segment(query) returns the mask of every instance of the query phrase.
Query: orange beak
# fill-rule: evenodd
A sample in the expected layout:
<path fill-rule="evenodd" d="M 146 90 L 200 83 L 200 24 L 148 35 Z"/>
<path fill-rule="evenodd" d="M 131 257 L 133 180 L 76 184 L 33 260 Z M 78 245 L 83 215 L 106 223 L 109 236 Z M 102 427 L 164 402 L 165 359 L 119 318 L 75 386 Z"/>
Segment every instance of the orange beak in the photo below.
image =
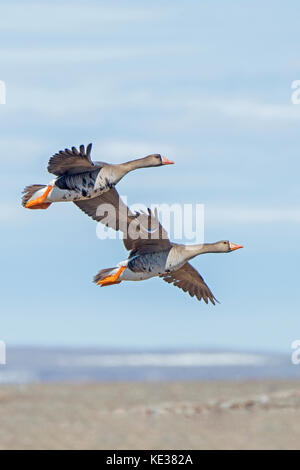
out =
<path fill-rule="evenodd" d="M 230 251 L 233 251 L 239 249 L 244 247 L 242 245 L 238 245 L 230 242 Z"/>
<path fill-rule="evenodd" d="M 161 155 L 162 165 L 165 165 L 174 164 L 174 162 L 169 160 L 162 156 Z"/>

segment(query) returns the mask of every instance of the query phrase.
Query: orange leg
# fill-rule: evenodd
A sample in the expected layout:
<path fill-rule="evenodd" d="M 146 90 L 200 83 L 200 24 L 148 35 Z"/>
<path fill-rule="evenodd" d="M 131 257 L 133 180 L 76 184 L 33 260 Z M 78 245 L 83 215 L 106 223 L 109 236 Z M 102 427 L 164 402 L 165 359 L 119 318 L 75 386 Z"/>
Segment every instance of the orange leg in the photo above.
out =
<path fill-rule="evenodd" d="M 118 279 L 121 274 L 126 268 L 127 267 L 121 267 L 117 272 L 116 274 L 109 276 L 97 282 L 97 285 L 104 286 L 112 285 L 114 284 L 118 284 L 122 281 L 120 281 Z"/>
<path fill-rule="evenodd" d="M 43 195 L 35 199 L 28 201 L 25 207 L 31 209 L 45 209 L 49 207 L 51 203 L 46 203 L 45 200 L 52 189 L 53 188 L 50 184 L 46 189 Z"/>

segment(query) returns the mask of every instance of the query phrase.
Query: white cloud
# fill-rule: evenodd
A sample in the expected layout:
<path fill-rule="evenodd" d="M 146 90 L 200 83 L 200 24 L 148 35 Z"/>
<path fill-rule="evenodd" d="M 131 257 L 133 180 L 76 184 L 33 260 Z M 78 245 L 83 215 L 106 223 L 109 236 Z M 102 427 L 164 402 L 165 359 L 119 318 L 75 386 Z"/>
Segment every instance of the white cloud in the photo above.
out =
<path fill-rule="evenodd" d="M 175 97 L 166 95 L 162 98 L 159 94 L 151 93 L 145 90 L 122 91 L 116 86 L 103 82 L 97 82 L 92 79 L 88 79 L 79 86 L 67 83 L 59 89 L 52 89 L 51 84 L 48 88 L 40 89 L 28 87 L 20 88 L 12 87 L 10 90 L 8 82 L 9 96 L 6 112 L 7 118 L 14 117 L 15 113 L 26 112 L 30 118 L 30 113 L 40 113 L 50 119 L 56 118 L 60 119 L 67 118 L 68 125 L 73 122 L 77 123 L 87 118 L 91 119 L 95 116 L 99 117 L 99 113 L 109 115 L 115 112 L 130 112 L 139 110 L 156 112 L 156 116 L 149 115 L 148 120 L 155 120 L 155 125 L 169 130 L 184 129 L 203 123 L 207 124 L 211 122 L 217 123 L 232 121 L 244 126 L 250 123 L 260 125 L 261 122 L 272 123 L 295 122 L 300 121 L 300 106 L 292 105 L 282 105 L 274 103 L 264 103 L 252 101 L 238 101 L 234 99 L 225 100 L 221 98 L 216 100 L 214 96 L 203 99 L 192 97 L 186 93 L 178 93 Z M 168 112 L 168 119 L 164 116 Z"/>
<path fill-rule="evenodd" d="M 28 2 L 24 3 L 20 2 L 14 3 L 13 1 L 8 4 L 1 5 L 1 14 L 0 23 L 2 32 L 27 33 L 25 32 L 45 34 L 47 32 L 53 34 L 56 32 L 66 35 L 77 31 L 77 35 L 85 35 L 91 32 L 107 32 L 110 28 L 119 26 L 123 24 L 131 24 L 148 21 L 152 23 L 163 15 L 167 15 L 168 10 L 157 5 L 131 6 L 117 4 L 113 6 L 87 2 L 83 6 L 81 2 L 72 2 L 71 6 L 69 2 L 50 3 Z"/>
<path fill-rule="evenodd" d="M 49 119 L 56 118 L 61 119 L 66 118 L 68 123 L 74 122 L 78 123 L 100 113 L 104 118 L 104 113 L 120 112 L 121 110 L 129 112 L 138 109 L 143 108 L 148 110 L 160 105 L 148 93 L 141 91 L 130 91 L 122 93 L 107 83 L 92 80 L 88 80 L 79 86 L 73 86 L 68 82 L 59 89 L 52 89 L 51 84 L 46 88 L 34 88 L 22 83 L 22 87 L 17 87 L 12 85 L 5 112 L 7 117 L 12 117 L 22 112 L 27 113 L 28 118 L 32 117 L 32 113 L 39 113 Z"/>
<path fill-rule="evenodd" d="M 175 52 L 175 47 L 170 47 L 161 49 L 156 47 L 138 46 L 122 46 L 124 47 L 102 46 L 95 47 L 90 45 L 85 47 L 72 46 L 68 47 L 54 47 L 54 46 L 18 48 L 4 48 L 0 49 L 1 62 L 2 66 L 10 64 L 27 65 L 30 63 L 39 66 L 43 65 L 50 66 L 58 66 L 61 64 L 67 65 L 99 62 L 111 60 L 137 58 L 146 56 L 166 53 L 171 51 Z"/>
<path fill-rule="evenodd" d="M 214 116 L 218 119 L 221 117 L 234 120 L 244 119 L 250 121 L 254 120 L 265 121 L 281 121 L 300 120 L 300 106 L 296 106 L 291 104 L 267 103 L 256 100 L 242 99 L 237 99 L 233 96 L 232 98 L 216 97 L 215 95 L 207 96 L 204 97 L 194 96 L 192 100 L 188 95 L 186 98 L 186 108 L 189 114 L 197 119 L 197 116 L 202 117 L 203 113 L 209 117 Z"/>
<path fill-rule="evenodd" d="M 266 120 L 300 120 L 300 109 L 290 104 L 286 105 L 282 105 L 274 103 L 265 103 L 243 100 L 235 100 L 227 101 L 221 100 L 213 104 L 216 109 L 223 114 L 231 118 L 240 118 Z"/>
<path fill-rule="evenodd" d="M 35 139 L 18 138 L 14 136 L 10 138 L 6 137 L 0 139 L 0 145 L 1 149 L 0 154 L 0 161 L 2 166 L 2 170 L 5 166 L 14 166 L 16 165 L 22 167 L 26 166 L 30 161 L 30 163 L 38 159 L 41 154 L 45 154 L 45 158 L 47 158 L 47 148 L 45 148 L 45 142 L 39 139 L 33 140 Z M 49 143 L 47 141 L 47 147 L 49 147 Z M 45 166 L 47 162 L 46 160 Z"/>
<path fill-rule="evenodd" d="M 228 205 L 224 206 L 213 206 L 209 204 L 205 206 L 205 222 L 211 224 L 220 224 L 226 222 L 241 224 L 255 224 L 259 225 L 277 223 L 287 223 L 300 224 L 300 207 L 294 207 L 290 206 L 280 207 L 273 206 L 269 207 L 263 207 L 259 206 L 253 207 L 246 206 L 244 207 Z"/>

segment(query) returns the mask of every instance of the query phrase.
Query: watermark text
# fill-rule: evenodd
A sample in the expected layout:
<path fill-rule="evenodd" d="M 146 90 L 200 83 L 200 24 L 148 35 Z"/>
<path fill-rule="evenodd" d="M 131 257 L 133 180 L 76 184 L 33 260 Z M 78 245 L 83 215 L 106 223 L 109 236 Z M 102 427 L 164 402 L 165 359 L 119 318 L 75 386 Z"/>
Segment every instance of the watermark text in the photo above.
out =
<path fill-rule="evenodd" d="M 4 81 L 0 80 L 0 104 L 6 104 L 6 85 Z"/>
<path fill-rule="evenodd" d="M 0 365 L 5 365 L 6 363 L 6 346 L 5 342 L 0 340 Z"/>
<path fill-rule="evenodd" d="M 198 244 L 204 243 L 204 204 L 168 204 L 164 203 L 158 204 L 151 204 L 149 208 L 143 204 L 139 203 L 132 204 L 129 208 L 129 213 L 127 207 L 127 197 L 122 196 L 118 209 L 113 205 L 108 203 L 99 205 L 96 212 L 97 217 L 101 222 L 97 223 L 96 232 L 98 239 L 125 239 L 129 238 L 132 240 L 143 239 L 147 240 L 170 239 L 174 241 L 185 241 Z"/>

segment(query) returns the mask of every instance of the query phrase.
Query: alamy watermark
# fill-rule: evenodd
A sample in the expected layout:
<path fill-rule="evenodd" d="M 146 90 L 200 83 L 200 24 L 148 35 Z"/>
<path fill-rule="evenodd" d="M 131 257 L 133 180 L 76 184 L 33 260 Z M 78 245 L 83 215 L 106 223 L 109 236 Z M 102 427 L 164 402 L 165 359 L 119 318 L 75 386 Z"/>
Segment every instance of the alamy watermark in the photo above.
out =
<path fill-rule="evenodd" d="M 0 104 L 6 104 L 6 85 L 4 81 L 0 80 Z"/>
<path fill-rule="evenodd" d="M 300 340 L 298 339 L 296 340 L 294 340 L 291 344 L 291 349 L 293 349 L 294 350 L 291 355 L 291 360 L 292 364 L 297 365 L 299 365 L 300 363 Z"/>
<path fill-rule="evenodd" d="M 0 340 L 0 365 L 5 365 L 6 363 L 6 346 L 5 342 Z"/>
<path fill-rule="evenodd" d="M 99 205 L 96 212 L 98 220 L 102 221 L 97 224 L 96 231 L 97 237 L 102 240 L 107 238 L 112 239 L 124 239 L 129 238 L 134 240 L 139 239 L 165 239 L 169 238 L 175 241 L 180 241 L 184 240 L 193 243 L 199 244 L 204 243 L 204 204 L 177 204 L 179 203 L 169 204 L 164 203 L 158 204 L 151 204 L 150 207 L 140 203 L 136 203 L 129 206 L 129 214 L 127 207 L 127 197 L 121 196 L 118 209 L 113 205 L 108 203 Z"/>
<path fill-rule="evenodd" d="M 294 90 L 291 95 L 291 100 L 292 104 L 300 105 L 300 80 L 294 80 L 291 85 L 291 89 Z"/>

